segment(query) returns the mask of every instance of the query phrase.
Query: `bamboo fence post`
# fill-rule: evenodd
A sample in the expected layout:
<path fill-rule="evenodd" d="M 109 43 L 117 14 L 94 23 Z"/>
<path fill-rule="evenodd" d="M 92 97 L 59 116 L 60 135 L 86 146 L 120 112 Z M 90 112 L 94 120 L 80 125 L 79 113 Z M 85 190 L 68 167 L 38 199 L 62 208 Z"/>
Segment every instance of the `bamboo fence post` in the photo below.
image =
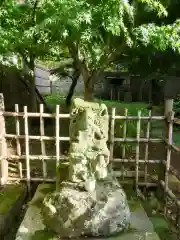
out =
<path fill-rule="evenodd" d="M 0 134 L 1 138 L 0 143 L 0 155 L 2 159 L 1 158 L 0 167 L 0 183 L 1 185 L 5 185 L 7 183 L 8 177 L 8 167 L 7 150 L 7 145 L 5 136 L 6 134 L 5 119 L 3 114 L 4 114 L 5 107 L 4 106 L 4 98 L 2 92 L 0 95 Z"/>
<path fill-rule="evenodd" d="M 115 121 L 115 113 L 116 109 L 114 108 L 112 108 L 111 116 L 110 129 L 110 160 L 112 163 L 113 159 L 114 144 L 114 135 Z"/>
<path fill-rule="evenodd" d="M 15 117 L 16 121 L 16 135 L 18 136 L 16 139 L 16 144 L 17 154 L 20 158 L 21 154 L 21 147 L 19 138 L 18 138 L 20 135 L 20 126 L 19 117 L 17 117 L 19 116 Z M 18 165 L 20 178 L 23 178 L 22 169 L 22 163 L 20 159 L 19 158 Z M 15 111 L 18 115 L 19 111 L 19 107 L 18 104 L 15 104 Z"/>
<path fill-rule="evenodd" d="M 169 143 L 168 144 L 169 138 L 168 140 L 169 136 L 168 138 L 169 130 L 169 115 L 173 110 L 173 99 L 165 99 L 165 103 L 163 104 L 165 104 L 164 115 L 165 119 L 164 124 L 164 135 L 165 141 L 167 145 L 167 148 Z M 159 196 L 160 198 L 164 195 L 162 190 L 160 182 L 163 181 L 165 182 L 165 175 L 166 171 L 166 167 L 163 163 L 159 165 L 159 173 L 158 175 L 159 187 L 160 185 L 159 190 Z M 166 157 L 167 160 L 167 155 L 165 151 Z"/>
<path fill-rule="evenodd" d="M 60 162 L 59 164 L 60 156 L 60 144 L 59 133 L 60 129 L 59 122 L 60 118 L 59 120 L 59 112 L 60 108 L 59 105 L 56 105 L 56 172 L 58 172 L 59 166 Z M 60 189 L 59 188 L 58 183 L 59 185 L 58 178 L 59 177 L 56 177 L 56 190 Z"/>
<path fill-rule="evenodd" d="M 164 197 L 165 203 L 164 210 L 165 215 L 167 212 L 167 194 L 168 186 L 169 174 L 171 159 L 172 144 L 173 132 L 173 124 L 174 116 L 174 112 L 169 112 L 168 123 L 168 136 L 167 153 L 166 167 L 165 172 L 165 180 Z"/>
<path fill-rule="evenodd" d="M 139 173 L 139 152 L 140 148 L 139 143 L 140 138 L 141 122 L 141 111 L 138 111 L 138 117 L 137 124 L 137 128 L 136 141 L 137 139 L 136 148 L 136 172 L 135 185 L 136 193 L 138 193 L 138 189 Z"/>
<path fill-rule="evenodd" d="M 41 141 L 40 139 L 41 143 L 41 149 L 42 157 L 43 173 L 43 178 L 46 179 L 47 177 L 47 168 L 46 159 L 45 161 L 44 156 L 46 156 L 45 142 L 44 141 L 42 137 L 45 135 L 44 126 L 44 117 L 43 119 L 44 105 L 42 104 L 40 104 L 40 115 L 41 113 L 40 120 L 40 129 Z"/>
<path fill-rule="evenodd" d="M 29 154 L 30 156 L 29 145 L 29 137 L 28 122 L 27 107 L 28 106 L 24 106 L 24 119 L 25 135 L 25 147 L 26 163 L 26 174 L 27 184 L 29 194 L 30 192 L 30 186 L 31 188 L 30 183 L 31 178 L 30 175 L 30 161 Z"/>
<path fill-rule="evenodd" d="M 123 129 L 123 138 L 126 139 L 127 131 L 127 119 L 124 120 Z M 126 143 L 123 144 L 122 154 L 122 158 L 124 161 L 126 154 Z M 126 118 L 128 114 L 128 109 L 125 109 L 125 113 L 124 114 Z M 122 172 L 124 173 L 124 162 L 122 162 Z M 123 173 L 122 176 L 123 181 L 124 179 L 124 175 Z"/>
<path fill-rule="evenodd" d="M 147 142 L 145 146 L 145 166 L 144 177 L 145 183 L 147 183 L 148 169 L 148 163 L 149 147 L 149 142 Z M 148 114 L 150 118 L 148 119 L 146 133 L 146 137 L 149 141 L 150 135 L 151 119 L 152 114 L 151 110 L 150 112 L 149 110 L 149 114 Z"/>

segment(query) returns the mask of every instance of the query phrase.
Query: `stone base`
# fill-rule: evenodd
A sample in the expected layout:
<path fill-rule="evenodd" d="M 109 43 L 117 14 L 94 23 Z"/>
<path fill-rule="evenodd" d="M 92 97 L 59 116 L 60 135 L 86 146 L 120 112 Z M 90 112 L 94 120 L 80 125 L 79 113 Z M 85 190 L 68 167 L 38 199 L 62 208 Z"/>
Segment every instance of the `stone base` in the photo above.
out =
<path fill-rule="evenodd" d="M 40 184 L 38 187 L 36 192 L 32 200 L 29 204 L 29 207 L 27 211 L 20 227 L 18 231 L 16 236 L 16 240 L 59 240 L 59 238 L 52 233 L 48 231 L 43 223 L 43 220 L 41 214 L 41 201 L 47 193 L 52 191 L 52 184 Z M 129 207 L 130 205 L 132 215 L 131 220 L 131 226 L 128 232 L 113 237 L 107 238 L 110 240 L 140 240 L 138 239 L 147 240 L 159 240 L 158 235 L 154 231 L 153 226 L 143 208 L 139 202 L 129 202 Z M 105 238 L 96 238 L 96 240 L 100 240 Z M 94 239 L 93 237 L 88 239 Z"/>

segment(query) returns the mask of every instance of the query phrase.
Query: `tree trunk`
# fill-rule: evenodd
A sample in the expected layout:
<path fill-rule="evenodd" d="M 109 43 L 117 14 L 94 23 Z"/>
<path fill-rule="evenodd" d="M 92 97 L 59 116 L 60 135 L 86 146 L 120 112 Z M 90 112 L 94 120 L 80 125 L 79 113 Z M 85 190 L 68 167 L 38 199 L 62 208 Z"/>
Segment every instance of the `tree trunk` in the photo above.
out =
<path fill-rule="evenodd" d="M 72 83 L 69 90 L 68 94 L 66 98 L 66 105 L 69 106 L 70 106 L 71 102 L 71 99 L 74 93 L 75 88 L 77 84 L 78 79 L 80 75 L 80 74 L 79 70 L 75 70 L 74 75 L 73 73 Z"/>
<path fill-rule="evenodd" d="M 84 100 L 87 101 L 93 101 L 94 99 L 94 83 L 95 77 L 92 76 L 90 77 L 85 81 L 84 82 Z"/>
<path fill-rule="evenodd" d="M 35 74 L 35 62 L 34 64 L 35 60 L 33 56 L 32 58 L 31 56 L 29 64 L 28 61 L 25 59 L 23 59 L 23 69 L 26 75 L 27 74 L 31 76 L 31 81 L 29 82 L 30 84 L 29 83 L 30 89 L 29 87 L 30 91 L 30 95 L 31 103 L 30 101 L 31 111 L 33 112 L 37 112 L 37 104 L 36 91 Z"/>
<path fill-rule="evenodd" d="M 31 97 L 31 111 L 33 112 L 37 112 L 37 100 L 36 95 L 37 97 L 36 92 L 36 88 L 35 75 L 35 71 L 36 70 L 32 71 L 32 81 L 30 85 Z"/>

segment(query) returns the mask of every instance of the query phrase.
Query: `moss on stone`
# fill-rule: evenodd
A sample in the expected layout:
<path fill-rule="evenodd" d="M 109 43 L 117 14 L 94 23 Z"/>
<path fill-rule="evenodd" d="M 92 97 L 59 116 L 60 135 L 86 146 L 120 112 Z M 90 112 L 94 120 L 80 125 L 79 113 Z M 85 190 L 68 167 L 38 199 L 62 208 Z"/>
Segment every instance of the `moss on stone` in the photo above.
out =
<path fill-rule="evenodd" d="M 24 191 L 25 187 L 25 185 L 21 184 L 17 185 L 7 185 L 0 193 L 0 215 L 5 215 L 9 210 L 12 206 L 19 198 Z"/>
<path fill-rule="evenodd" d="M 38 207 L 40 209 L 41 209 L 43 198 L 44 200 L 45 195 L 46 195 L 53 192 L 53 190 L 54 192 L 56 188 L 55 184 L 51 184 L 47 185 L 47 186 L 48 187 L 40 189 L 39 192 L 43 194 L 41 195 L 40 196 L 36 198 L 31 200 L 28 205 L 30 206 L 31 205 Z"/>
<path fill-rule="evenodd" d="M 47 194 L 52 192 L 55 191 L 56 188 L 55 184 L 50 184 L 45 188 L 40 189 L 40 192 L 44 194 Z"/>
<path fill-rule="evenodd" d="M 138 209 L 142 207 L 141 204 L 140 200 L 134 199 L 130 200 L 128 202 L 131 212 L 134 212 Z"/>
<path fill-rule="evenodd" d="M 56 237 L 54 233 L 46 229 L 42 230 L 40 230 L 35 232 L 31 237 L 31 240 L 57 240 L 58 238 Z"/>

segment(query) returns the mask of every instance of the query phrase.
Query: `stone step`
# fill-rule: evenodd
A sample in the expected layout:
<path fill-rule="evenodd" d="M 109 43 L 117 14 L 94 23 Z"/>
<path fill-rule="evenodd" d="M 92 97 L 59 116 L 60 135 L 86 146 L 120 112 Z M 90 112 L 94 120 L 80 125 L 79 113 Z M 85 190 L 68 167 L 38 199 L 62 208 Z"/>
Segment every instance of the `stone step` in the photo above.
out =
<path fill-rule="evenodd" d="M 40 204 L 41 201 L 47 193 L 52 191 L 54 185 L 50 184 L 40 184 L 37 189 L 35 194 L 33 198 L 29 204 L 29 206 L 22 222 L 19 228 L 16 236 L 16 240 L 34 240 L 38 239 L 49 240 L 53 238 L 53 240 L 60 239 L 55 236 L 47 230 L 43 223 L 43 220 L 41 215 Z M 149 219 L 140 202 L 131 200 L 130 199 L 129 204 L 132 214 L 130 230 L 126 233 L 120 234 L 120 235 L 108 238 L 110 240 L 148 240 L 159 240 L 158 235 L 154 231 L 153 224 Z M 98 240 L 102 240 L 104 238 L 95 238 Z"/>

